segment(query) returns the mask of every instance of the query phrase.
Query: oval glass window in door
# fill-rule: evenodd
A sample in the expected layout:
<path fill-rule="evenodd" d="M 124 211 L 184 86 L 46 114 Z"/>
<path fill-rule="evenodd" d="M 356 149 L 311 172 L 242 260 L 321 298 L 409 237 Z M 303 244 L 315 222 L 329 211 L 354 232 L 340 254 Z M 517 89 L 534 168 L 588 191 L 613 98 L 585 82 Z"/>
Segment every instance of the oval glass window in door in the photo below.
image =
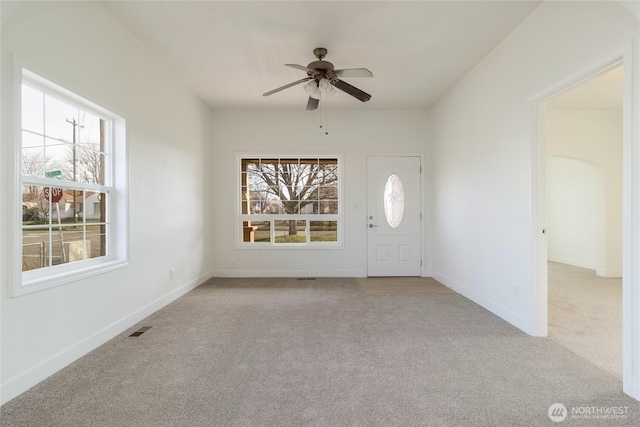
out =
<path fill-rule="evenodd" d="M 391 174 L 387 180 L 384 191 L 384 209 L 387 221 L 390 227 L 397 228 L 400 224 L 402 220 L 404 210 L 405 200 L 404 188 L 400 179 L 396 174 Z"/>

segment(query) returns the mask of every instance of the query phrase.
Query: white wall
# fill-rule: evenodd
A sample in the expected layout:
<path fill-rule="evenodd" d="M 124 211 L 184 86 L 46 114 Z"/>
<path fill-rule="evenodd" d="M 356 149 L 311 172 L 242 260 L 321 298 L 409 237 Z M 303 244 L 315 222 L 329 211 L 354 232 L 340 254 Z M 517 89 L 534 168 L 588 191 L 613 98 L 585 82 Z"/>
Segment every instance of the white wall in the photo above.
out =
<path fill-rule="evenodd" d="M 214 240 L 213 254 L 215 276 L 366 276 L 366 155 L 375 153 L 414 154 L 427 154 L 428 115 L 421 111 L 370 111 L 366 112 L 328 111 L 329 135 L 325 135 L 319 128 L 320 111 L 214 111 L 212 115 L 214 151 L 212 157 L 214 208 L 212 220 Z M 321 249 L 316 250 L 284 249 L 273 250 L 235 249 L 235 231 L 232 226 L 235 222 L 237 194 L 236 189 L 236 152 L 267 153 L 342 153 L 344 162 L 343 173 L 345 220 L 344 249 L 335 250 Z M 429 257 L 425 243 L 425 258 Z M 424 275 L 430 274 L 425 265 Z M 301 103 L 305 99 L 301 92 Z"/>
<path fill-rule="evenodd" d="M 146 49 L 140 45 L 99 2 L 39 2 L 28 4 L 3 17 L 2 34 L 2 141 L 0 193 L 2 197 L 0 228 L 2 234 L 1 307 L 2 311 L 1 348 L 2 402 L 9 400 L 62 367 L 114 336 L 211 276 L 209 238 L 209 170 L 210 148 L 210 111 Z M 10 297 L 13 286 L 12 266 L 21 261 L 14 255 L 21 242 L 13 242 L 11 230 L 17 226 L 7 213 L 15 210 L 17 194 L 15 162 L 8 154 L 12 143 L 12 53 L 17 54 L 43 76 L 126 118 L 129 161 L 129 252 L 130 266 L 118 270 L 15 298 Z M 175 279 L 170 281 L 169 270 L 175 268 Z"/>
<path fill-rule="evenodd" d="M 533 334 L 537 330 L 536 299 L 537 292 L 531 278 L 536 265 L 532 265 L 531 205 L 531 174 L 533 122 L 531 98 L 624 48 L 638 35 L 638 19 L 626 9 L 614 2 L 545 2 L 452 90 L 432 111 L 434 195 L 431 203 L 433 207 L 433 276 L 525 331 Z"/>
<path fill-rule="evenodd" d="M 597 201 L 598 223 L 597 258 L 595 267 L 584 267 L 595 269 L 598 275 L 606 277 L 622 277 L 622 114 L 622 110 L 581 111 L 549 110 L 546 115 L 547 131 L 547 156 L 580 159 L 592 164 L 598 175 L 598 185 L 601 185 L 601 200 Z M 550 259 L 563 262 L 579 258 L 575 251 L 580 249 L 565 239 L 568 234 L 548 223 L 549 232 L 548 241 Z M 549 221 L 559 217 L 562 213 L 549 204 Z M 548 184 L 553 186 L 555 177 L 550 177 Z M 580 215 L 584 221 L 584 213 L 575 217 L 577 222 Z M 571 261 L 567 264 L 580 265 Z M 563 251 L 562 256 L 557 250 Z"/>
<path fill-rule="evenodd" d="M 586 162 L 578 160 L 555 157 L 549 157 L 547 161 L 547 230 L 548 260 L 594 270 L 598 267 L 600 223 L 602 216 L 599 209 L 602 204 L 600 179 L 593 166 Z"/>

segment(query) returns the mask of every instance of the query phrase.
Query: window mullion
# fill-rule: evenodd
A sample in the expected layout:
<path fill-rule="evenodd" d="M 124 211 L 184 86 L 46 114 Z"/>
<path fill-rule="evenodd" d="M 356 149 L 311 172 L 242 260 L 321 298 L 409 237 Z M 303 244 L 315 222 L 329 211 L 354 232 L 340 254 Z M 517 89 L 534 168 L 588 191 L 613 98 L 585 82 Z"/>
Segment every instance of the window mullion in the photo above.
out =
<path fill-rule="evenodd" d="M 113 187 L 104 185 L 89 183 L 85 183 L 49 178 L 45 178 L 26 175 L 28 176 L 22 176 L 22 181 L 24 185 L 36 185 L 44 187 L 72 189 L 84 189 L 103 193 L 111 191 Z"/>
<path fill-rule="evenodd" d="M 86 191 L 83 191 L 82 195 L 83 215 L 83 219 L 82 223 L 83 225 L 83 241 L 82 245 L 83 249 L 83 259 L 88 259 L 87 246 L 87 202 L 86 204 L 87 196 Z"/>
<path fill-rule="evenodd" d="M 273 245 L 275 244 L 275 220 L 273 219 L 269 221 L 270 223 L 270 244 Z"/>

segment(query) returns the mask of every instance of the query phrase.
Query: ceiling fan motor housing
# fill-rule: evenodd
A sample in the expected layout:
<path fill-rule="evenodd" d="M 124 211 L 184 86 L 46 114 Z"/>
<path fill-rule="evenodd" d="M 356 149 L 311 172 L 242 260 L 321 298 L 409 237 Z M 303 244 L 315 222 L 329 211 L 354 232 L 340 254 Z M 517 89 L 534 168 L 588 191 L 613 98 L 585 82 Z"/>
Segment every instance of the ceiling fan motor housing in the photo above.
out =
<path fill-rule="evenodd" d="M 334 68 L 333 64 L 327 61 L 323 61 L 323 59 L 327 54 L 327 49 L 323 48 L 317 48 L 313 50 L 313 54 L 319 59 L 316 61 L 314 61 L 308 64 L 307 68 L 317 71 L 321 73 L 320 75 L 312 73 L 308 73 L 308 77 L 314 77 L 318 81 L 322 78 L 326 78 L 330 79 L 333 75 Z M 330 73 L 326 73 L 329 71 Z"/>
<path fill-rule="evenodd" d="M 318 71 L 324 76 L 326 76 L 326 72 L 329 71 L 333 71 L 334 67 L 332 63 L 331 63 L 327 61 L 318 60 L 320 61 L 315 61 L 308 64 L 307 68 Z M 314 75 L 312 73 L 308 73 L 309 77 Z"/>

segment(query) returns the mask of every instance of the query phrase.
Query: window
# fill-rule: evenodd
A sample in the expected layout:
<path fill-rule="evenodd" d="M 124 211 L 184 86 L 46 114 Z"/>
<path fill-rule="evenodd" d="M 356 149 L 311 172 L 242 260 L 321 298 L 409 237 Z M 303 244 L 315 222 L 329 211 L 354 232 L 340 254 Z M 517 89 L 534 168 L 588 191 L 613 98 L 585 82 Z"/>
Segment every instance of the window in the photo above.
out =
<path fill-rule="evenodd" d="M 263 248 L 291 247 L 334 248 L 340 247 L 343 219 L 340 199 L 340 165 L 339 156 L 318 157 L 242 156 L 239 159 L 239 205 L 238 238 L 240 247 Z"/>
<path fill-rule="evenodd" d="M 51 286 L 122 265 L 126 258 L 126 215 L 125 198 L 126 161 L 124 154 L 124 120 L 112 113 L 24 69 L 20 86 L 20 148 L 19 152 L 21 175 L 21 256 L 22 284 L 15 290 L 18 294 Z"/>
<path fill-rule="evenodd" d="M 403 216 L 405 202 L 404 197 L 404 189 L 400 178 L 395 174 L 391 174 L 388 178 L 384 190 L 384 209 L 387 222 L 391 228 L 397 228 L 401 223 Z"/>

